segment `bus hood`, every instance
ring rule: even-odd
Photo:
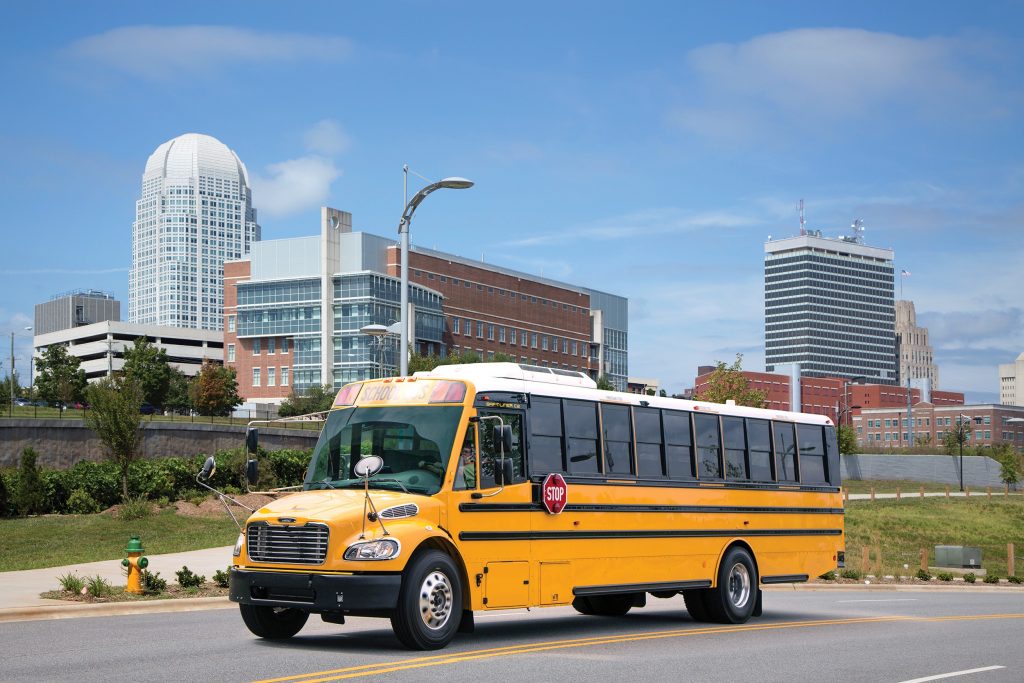
[[[249,522],[263,521],[273,524],[303,524],[307,522],[323,522],[333,525],[343,526],[345,521],[351,521],[358,525],[363,512],[364,500],[364,490],[348,489],[341,490],[321,489],[295,493],[269,503],[251,515]],[[393,507],[415,505],[418,509],[418,516],[435,524],[439,522],[440,507],[437,501],[425,496],[414,496],[398,491],[371,490],[369,495],[378,513]],[[402,514],[403,517],[412,515]]]

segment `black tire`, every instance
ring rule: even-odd
[[[240,610],[243,621],[251,632],[258,637],[274,640],[279,640],[291,638],[303,628],[309,616],[308,612],[296,609],[240,604]]]
[[[705,622],[709,621],[709,617],[708,610],[706,606],[707,589],[693,589],[682,591],[686,608],[692,619],[698,622]]]
[[[629,612],[634,603],[634,596],[630,594],[623,594],[619,595],[589,596],[576,597],[572,604],[577,611],[585,615],[617,617],[622,616]]]
[[[734,546],[725,555],[719,567],[717,586],[707,592],[705,601],[710,619],[718,623],[735,624],[745,623],[753,614],[757,599],[758,577],[752,556],[744,547]]]
[[[453,639],[458,630],[462,617],[463,606],[460,573],[451,556],[436,550],[429,550],[414,557],[404,572],[397,606],[391,617],[392,628],[399,640],[410,649],[421,650],[431,650],[443,648]]]

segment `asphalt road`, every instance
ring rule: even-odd
[[[736,627],[691,622],[679,598],[651,601],[622,618],[584,617],[567,608],[478,614],[476,634],[459,636],[445,651],[426,653],[406,651],[395,639],[386,620],[352,619],[344,626],[325,624],[316,617],[290,642],[272,643],[251,637],[234,608],[209,611],[0,623],[0,681],[174,681],[251,681],[271,679],[291,683],[350,679],[424,681],[538,680],[703,681],[904,681],[973,670],[949,681],[1024,681],[1024,594],[877,591],[767,592],[764,617]]]

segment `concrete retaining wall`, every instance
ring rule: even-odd
[[[38,454],[37,464],[42,467],[63,469],[83,460],[102,460],[105,456],[104,446],[96,434],[85,426],[83,420],[55,419],[0,419],[0,467],[15,467],[19,464],[22,450],[27,446],[32,446]],[[209,454],[219,450],[238,447],[244,443],[245,425],[148,421],[143,423],[144,434],[142,448],[143,456],[147,458]],[[284,429],[260,426],[260,445],[267,450],[292,449],[308,449],[313,447],[319,435],[319,430]]]
[[[847,454],[841,456],[841,473],[843,479],[874,480],[905,480],[946,484],[959,487],[959,457],[944,455],[887,455]],[[964,456],[963,461],[964,484],[973,487],[1003,487],[1000,477],[1000,464],[989,457],[981,456]]]

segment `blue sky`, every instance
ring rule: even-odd
[[[428,179],[460,174],[477,182],[470,191],[436,193],[419,209],[412,227],[412,242],[630,297],[630,375],[659,378],[671,392],[692,385],[696,366],[744,354],[744,367],[763,370],[763,243],[798,231],[796,202],[804,197],[808,226],[835,237],[863,218],[868,244],[895,248],[897,269],[909,270],[903,294],[916,302],[919,322],[930,327],[944,389],[968,391],[970,399],[993,400],[998,396],[997,366],[1024,351],[1024,134],[1024,5],[1018,2],[704,3],[504,3],[436,2],[176,3],[155,9],[146,3],[5,3],[0,10],[0,235],[0,334],[23,333],[37,304],[72,288],[113,290],[126,308],[131,224],[146,158],[161,143],[186,131],[212,134],[237,152],[249,170],[264,239],[316,234],[321,204],[353,212],[355,229],[394,235],[402,206],[402,164]],[[16,336],[19,373],[26,373],[30,339]]]

